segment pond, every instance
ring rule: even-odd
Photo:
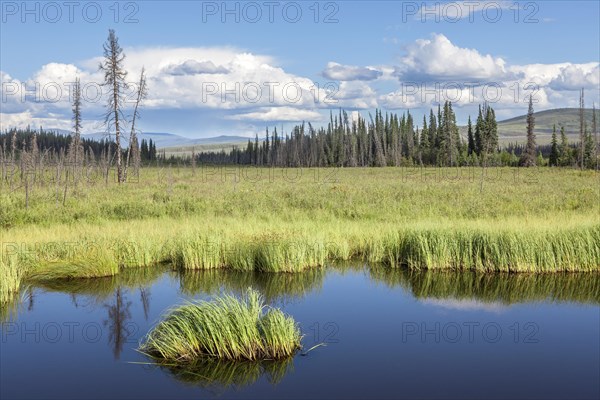
[[[183,273],[155,268],[126,270],[115,278],[53,282],[33,285],[26,289],[21,304],[5,316],[1,328],[0,398],[11,398],[325,398],[600,398],[600,274],[567,274],[521,275],[444,272],[415,272],[360,264],[331,266],[298,274],[263,274],[213,270]],[[249,286],[260,290],[269,305],[280,307],[300,323],[305,351],[320,343],[326,344],[285,362],[245,363],[201,362],[184,370],[169,365],[157,366],[136,350],[139,342],[166,310],[189,299],[209,298],[222,292],[239,294]]]

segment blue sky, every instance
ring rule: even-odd
[[[459,121],[463,123],[482,101],[489,100],[500,118],[523,114],[525,97],[531,92],[537,99],[536,109],[576,106],[579,87],[586,87],[586,104],[598,103],[600,44],[600,2],[537,1],[409,2],[384,1],[296,2],[206,2],[194,1],[172,2],[150,1],[126,2],[75,2],[72,18],[63,2],[27,2],[1,1],[0,67],[2,83],[2,128],[27,124],[68,129],[70,125],[68,85],[77,76],[92,85],[101,80],[96,68],[109,27],[115,29],[127,56],[128,79],[135,82],[142,65],[147,69],[150,93],[140,126],[145,131],[166,131],[192,137],[206,137],[221,134],[255,135],[269,125],[288,127],[302,120],[323,123],[330,109],[342,108],[365,115],[376,107],[399,112],[410,109],[418,116],[441,100],[454,100]],[[86,103],[87,131],[101,131],[102,99]],[[64,89],[56,101],[48,101],[49,93],[39,93],[34,99],[22,98],[22,88],[34,89],[36,84],[53,90],[52,82]],[[293,101],[282,92],[285,85],[293,91],[300,89],[300,101]],[[271,100],[265,82],[276,82]],[[501,97],[484,93],[502,86]],[[247,101],[257,98],[251,95],[256,88],[261,88],[260,101]],[[238,93],[224,96],[221,92],[226,88]],[[234,11],[225,15],[224,7]]]

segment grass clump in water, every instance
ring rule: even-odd
[[[240,300],[228,294],[209,301],[192,302],[172,309],[165,317],[146,337],[140,347],[140,351],[152,357],[162,360],[187,363],[205,357],[209,357],[227,360],[255,360],[280,359],[291,356],[300,348],[301,334],[296,322],[280,310],[271,308],[265,311],[266,307],[259,293],[249,288]]]

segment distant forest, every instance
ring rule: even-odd
[[[423,117],[420,127],[416,126],[413,116],[409,111],[400,115],[376,110],[374,117],[369,113],[369,120],[359,117],[352,121],[344,110],[330,114],[330,121],[326,127],[315,128],[309,123],[303,123],[294,127],[289,134],[266,130],[264,138],[259,139],[258,135],[243,148],[235,148],[228,152],[201,152],[193,154],[193,160],[186,160],[172,156],[167,158],[156,149],[156,144],[151,140],[141,139],[139,150],[142,165],[161,163],[170,164],[193,163],[293,167],[374,167],[416,165],[433,166],[467,166],[471,165],[506,166],[522,165],[527,145],[514,143],[499,147],[497,125],[494,109],[487,104],[481,105],[475,123],[469,118],[466,137],[460,136],[451,102],[447,102]],[[585,168],[596,168],[598,164],[597,151],[597,130],[594,112],[594,120],[591,129],[583,126],[583,143],[568,142],[564,131],[554,132],[551,144],[535,147],[536,165],[567,166],[580,166],[582,161]],[[39,151],[57,157],[68,152],[73,137],[41,129],[37,130],[28,128],[10,130],[0,134],[0,154],[7,160],[14,151],[13,159],[17,159],[23,150],[31,150],[33,139]],[[115,155],[116,143],[111,139],[95,140],[81,138],[84,159],[93,162]],[[124,157],[127,150],[121,150]]]

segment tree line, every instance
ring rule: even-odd
[[[195,162],[218,164],[239,164],[261,166],[294,167],[370,167],[397,166],[522,166],[529,167],[538,165],[563,166],[577,166],[583,168],[596,168],[598,164],[598,145],[595,106],[591,132],[587,127],[583,118],[583,101],[580,114],[581,142],[577,144],[569,143],[562,126],[559,145],[555,126],[551,145],[537,146],[536,141],[533,102],[530,97],[526,124],[527,140],[526,145],[510,144],[500,147],[498,139],[498,126],[494,109],[487,103],[480,106],[474,125],[468,117],[466,139],[460,135],[451,101],[423,116],[421,127],[416,126],[410,110],[401,114],[389,113],[376,110],[374,119],[370,113],[368,120],[359,116],[351,121],[347,113],[341,109],[337,114],[330,113],[328,126],[316,129],[309,123],[303,123],[294,127],[289,134],[280,134],[275,127],[271,132],[267,128],[263,141],[256,136],[254,140],[249,140],[245,148],[235,148],[229,152],[202,152],[195,155]]]

